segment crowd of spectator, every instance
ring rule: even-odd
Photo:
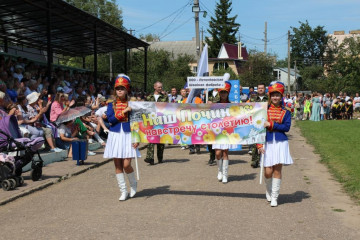
[[[59,68],[54,70],[51,74],[47,74],[46,67],[39,65],[20,57],[13,59],[9,57],[0,56],[0,118],[9,115],[15,115],[22,135],[29,138],[44,137],[46,144],[45,148],[53,152],[59,152],[64,150],[68,150],[68,156],[71,157],[71,142],[80,139],[85,139],[90,142],[97,141],[104,146],[106,141],[109,125],[106,118],[106,114],[107,102],[112,101],[113,91],[113,83],[108,78],[102,77],[94,81],[93,72],[84,72],[65,70]],[[59,115],[70,110],[70,109],[79,106],[84,106],[90,109],[90,113],[70,121],[56,124]],[[137,100],[141,100],[146,97],[145,93],[138,89],[134,88],[132,94]],[[95,153],[89,151],[88,155],[94,155]],[[50,79],[47,75],[51,75]]]

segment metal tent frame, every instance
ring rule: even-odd
[[[42,50],[46,50],[48,63],[48,72],[51,73],[53,56],[53,53],[61,54],[66,56],[83,57],[83,62],[86,56],[94,55],[94,78],[96,82],[97,76],[97,53],[107,53],[115,51],[126,51],[132,48],[143,48],[145,52],[144,86],[146,90],[147,74],[147,51],[149,44],[85,12],[61,0],[0,0],[0,32],[4,41],[5,52],[7,52],[7,48],[9,42],[26,46]],[[127,71],[127,54],[125,54],[125,74]]]

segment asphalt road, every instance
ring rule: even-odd
[[[120,193],[115,179],[113,163],[109,163],[19,199],[0,207],[0,239],[360,239],[359,231],[356,226],[360,222],[359,207],[352,204],[324,168],[317,160],[311,149],[294,128],[290,134],[291,140],[290,145],[295,164],[284,168],[278,208],[271,208],[265,198],[265,186],[259,184],[259,169],[250,168],[250,158],[246,150],[230,154],[231,161],[229,169],[229,183],[224,184],[217,181],[217,166],[207,166],[208,155],[203,148],[200,155],[189,155],[188,150],[182,151],[179,146],[168,146],[165,150],[165,163],[149,166],[139,158],[140,179],[137,196],[124,202],[118,202]],[[334,193],[338,193],[336,198],[332,198]],[[141,152],[144,157],[146,149]]]

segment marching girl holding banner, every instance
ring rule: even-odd
[[[218,180],[224,182],[222,183],[227,183],[228,181],[228,167],[229,163],[228,152],[229,149],[232,149],[237,147],[237,145],[231,144],[213,144],[211,148],[215,150],[215,154],[218,167],[218,174],[217,176]],[[230,103],[229,98],[229,94],[231,89],[231,85],[229,81],[225,81],[225,87],[222,89],[218,89],[219,94],[220,96],[220,100],[216,103]]]
[[[283,165],[289,165],[293,164],[289,149],[288,139],[285,133],[289,131],[291,126],[291,112],[285,109],[281,102],[284,92],[284,85],[280,82],[272,82],[268,88],[268,91],[270,96],[268,110],[268,119],[263,126],[267,128],[265,148],[261,143],[257,145],[259,152],[264,154],[264,162],[265,172],[266,194],[267,201],[271,202],[271,206],[275,208],[278,204],[277,201],[279,194],[282,174],[281,173]]]
[[[128,195],[124,172],[125,172],[128,177],[130,185],[130,198],[135,196],[137,188],[137,180],[136,182],[134,171],[131,165],[131,159],[135,157],[135,153],[139,155],[137,148],[140,143],[132,143],[129,116],[131,109],[128,105],[128,93],[130,89],[130,78],[120,73],[116,79],[114,87],[115,89],[115,97],[113,103],[109,103],[106,114],[110,125],[108,138],[104,153],[104,158],[113,158],[114,160],[116,176],[121,195],[119,200],[123,201],[127,199]],[[137,149],[135,152],[133,148]]]

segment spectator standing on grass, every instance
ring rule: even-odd
[[[312,96],[311,103],[311,115],[310,120],[313,121],[320,121],[320,110],[321,106],[319,97],[317,93],[318,92],[314,92]]]
[[[354,112],[360,112],[360,97],[358,91],[355,95],[354,100]]]
[[[308,94],[307,94],[305,99],[304,110],[304,115],[303,120],[309,120],[309,119],[311,115],[311,96]]]
[[[330,117],[331,103],[330,93],[326,93],[323,98],[322,105],[324,109],[324,120],[329,120]]]
[[[297,96],[295,105],[296,111],[296,120],[302,120],[304,111],[304,104],[305,100],[303,94],[304,93],[298,93],[298,98]]]

